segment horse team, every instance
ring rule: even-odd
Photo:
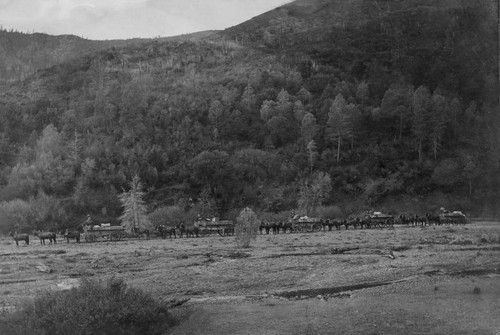
[[[352,217],[348,219],[321,219],[320,223],[323,231],[340,230],[343,226],[346,230],[350,228],[354,229],[359,229],[382,228],[386,227],[393,228],[395,223],[410,226],[418,226],[452,224],[466,224],[467,221],[465,217],[457,219],[439,215],[433,215],[428,213],[424,216],[403,214],[396,218],[391,217],[382,219],[367,216],[361,217]],[[157,226],[155,230],[151,232],[147,230],[134,231],[135,236],[145,235],[149,239],[151,234],[155,234],[163,239],[170,238],[184,237],[191,238],[207,234],[196,226],[192,227],[188,227],[184,224],[178,224],[174,226],[162,225]],[[258,229],[261,234],[269,234],[292,233],[299,231],[295,225],[290,221],[268,222],[261,221]],[[39,230],[33,232],[33,235],[39,238],[41,245],[45,245],[47,239],[51,245],[57,243],[57,235],[53,232],[44,232]],[[9,233],[18,247],[20,241],[24,241],[25,245],[29,245],[29,234],[23,233],[11,232]],[[68,244],[72,238],[79,243],[81,233],[77,230],[72,230],[66,229],[62,236],[67,240]],[[234,228],[232,231],[218,232],[221,236],[234,234]]]
[[[33,235],[39,238],[40,242],[40,245],[45,245],[47,239],[50,244],[57,244],[57,234],[50,231],[46,232],[39,230],[33,231]],[[11,236],[15,242],[18,247],[20,242],[24,241],[25,246],[30,244],[29,234],[25,233],[9,232],[9,236]],[[66,240],[67,238],[67,243],[69,243],[70,239],[74,239],[78,242],[80,242],[80,231],[74,231],[66,229],[63,235]]]

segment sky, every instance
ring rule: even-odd
[[[238,24],[258,15],[291,1],[287,0],[0,0],[0,25],[5,29],[12,29],[24,32],[41,32],[53,35],[71,34],[90,39],[102,40],[107,39],[123,39],[139,37],[149,38],[159,36],[163,37],[214,29],[224,29]]]

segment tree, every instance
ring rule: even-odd
[[[310,170],[311,175],[312,174],[314,163],[317,156],[318,155],[317,150],[316,144],[314,140],[310,140],[307,145],[306,150],[308,154]]]
[[[356,92],[356,97],[358,102],[362,105],[364,105],[368,102],[369,98],[369,87],[368,85],[364,80],[357,85]]]
[[[406,119],[408,118],[411,102],[410,91],[408,87],[404,85],[398,84],[390,87],[385,93],[381,103],[381,111],[385,114],[391,117],[397,117],[398,121],[398,132],[399,142],[401,142]]]
[[[303,87],[297,92],[297,96],[302,103],[307,104],[312,99],[312,95],[308,90]]]
[[[316,119],[313,114],[309,113],[307,113],[303,118],[301,124],[301,134],[304,141],[304,143],[308,143],[314,139],[317,133],[318,129]]]
[[[253,210],[246,206],[240,213],[236,220],[235,229],[235,237],[236,243],[239,248],[248,248],[252,240],[256,239],[257,234],[259,225],[259,222],[257,217]]]
[[[143,230],[146,229],[151,229],[151,223],[147,215],[147,211],[145,203],[143,199],[145,193],[143,190],[143,186],[138,176],[136,174],[130,184],[130,190],[119,195],[119,199],[122,204],[123,210],[123,214],[119,218],[121,224],[129,234],[137,229]]]
[[[16,232],[28,231],[32,229],[29,224],[30,224],[32,216],[32,210],[31,205],[27,202],[23,200],[19,199],[14,200],[0,203],[0,229],[3,233],[7,233],[10,231],[18,231]]]
[[[352,135],[353,130],[352,125],[349,120],[346,109],[347,105],[346,101],[343,96],[339,93],[331,104],[328,115],[327,130],[331,138],[335,138],[337,142],[337,152],[336,159],[338,163],[340,160],[340,156],[341,144],[344,139]]]
[[[223,114],[223,105],[218,100],[214,100],[211,104],[208,115],[209,119],[213,126],[214,141],[217,142],[218,140],[220,120]]]
[[[174,226],[181,223],[183,211],[179,206],[167,206],[158,208],[148,215],[149,220],[154,227],[161,225]]]
[[[275,147],[280,147],[286,145],[290,141],[294,140],[294,132],[289,119],[280,115],[271,117],[266,124],[266,126],[269,132],[272,142]]]
[[[295,102],[293,108],[293,113],[295,120],[299,123],[301,123],[302,122],[304,117],[307,113],[302,102],[299,100]]]
[[[266,100],[262,103],[260,110],[260,116],[262,120],[266,122],[275,115],[275,107],[276,103],[274,101]]]
[[[279,93],[276,99],[276,109],[278,114],[284,117],[290,117],[293,110],[293,104],[290,100],[290,96],[288,92],[284,89],[282,89]]]
[[[479,175],[479,169],[476,155],[470,152],[464,151],[460,154],[462,162],[464,178],[467,178],[468,184],[468,192],[471,196],[473,192],[473,179]]]
[[[413,134],[417,152],[418,152],[418,161],[422,163],[423,155],[423,147],[428,136],[428,120],[430,105],[431,97],[428,89],[424,86],[420,86],[414,93],[413,98],[413,120],[412,132]]]
[[[442,137],[445,129],[447,113],[447,106],[445,97],[441,95],[434,93],[431,98],[431,113],[428,119],[430,124],[430,140],[432,147],[433,156],[436,161],[437,158],[438,151],[441,147]]]
[[[300,209],[308,215],[314,213],[315,213],[317,207],[321,205],[322,203],[327,197],[331,191],[331,180],[330,175],[321,171],[317,171],[317,172],[308,177],[303,179],[300,184],[300,192],[299,205]]]
[[[242,94],[241,99],[241,103],[244,108],[246,112],[248,112],[252,111],[255,105],[256,101],[256,97],[252,85],[248,84],[245,88]]]

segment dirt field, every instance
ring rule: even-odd
[[[31,236],[30,246],[16,246],[12,240],[5,238],[0,241],[0,311],[7,312],[24,300],[34,297],[40,291],[66,289],[78,284],[79,278],[86,276],[105,279],[113,275],[124,279],[129,285],[149,291],[170,306],[180,323],[172,330],[173,334],[485,334],[494,335],[500,333],[500,222],[476,222],[465,226],[397,227],[393,229],[347,230],[279,235],[259,235],[250,249],[236,250],[233,237],[207,237],[191,239],[172,239],[130,240],[117,242],[75,243],[59,239],[57,245],[42,245]]]

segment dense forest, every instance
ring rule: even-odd
[[[174,208],[180,215],[197,213],[230,217],[247,205],[266,215],[279,215],[293,209],[306,214],[346,216],[370,209],[392,213],[436,211],[441,207],[461,210],[473,215],[492,216],[500,212],[500,161],[498,125],[498,45],[495,1],[355,0],[298,0],[224,31],[211,32],[170,39],[160,39],[100,48],[76,58],[75,53],[56,64],[16,78],[0,82],[0,230],[58,227],[78,226],[88,212],[100,222],[115,222],[122,212],[118,194],[127,191],[134,176],[138,176],[144,185],[148,209],[152,216],[170,212]],[[0,37],[14,40],[26,34],[2,31]],[[33,46],[28,43],[24,52],[33,54]]]

